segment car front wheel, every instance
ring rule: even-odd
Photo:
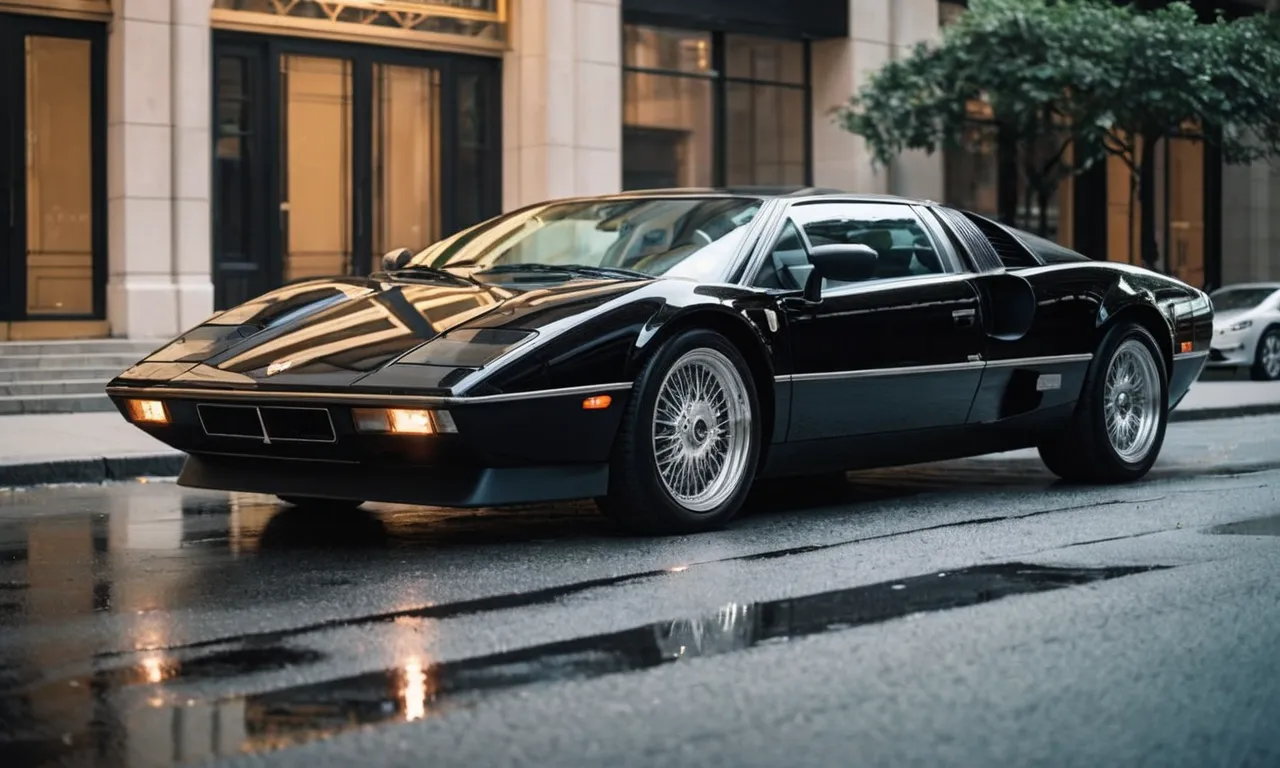
[[[759,455],[761,432],[757,391],[745,359],[735,346],[723,336],[710,330],[688,330],[669,339],[645,364],[623,417],[610,468],[609,494],[596,502],[608,517],[634,531],[649,534],[682,534],[710,530],[726,524],[740,509],[751,487]]]
[[[1139,479],[1147,473],[1155,462],[1162,446],[1168,421],[1167,373],[1159,348],[1149,332],[1137,324],[1119,324],[1107,334],[1089,368],[1075,412],[1065,432],[1057,438],[1040,446],[1039,453],[1050,471],[1067,481],[1093,483],[1115,483]]]
[[[1255,355],[1255,361],[1250,371],[1252,379],[1260,381],[1274,381],[1280,379],[1280,328],[1269,328],[1264,332],[1259,340]]]

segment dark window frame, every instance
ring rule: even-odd
[[[628,73],[698,80],[711,83],[712,119],[712,159],[711,187],[727,187],[728,128],[727,121],[727,93],[729,84],[786,88],[803,93],[803,186],[812,186],[814,177],[813,158],[813,120],[812,49],[810,40],[787,36],[772,36],[774,40],[802,43],[802,77],[800,83],[730,76],[726,72],[726,36],[737,35],[771,38],[768,33],[755,28],[733,29],[704,25],[693,22],[676,25],[668,19],[657,19],[641,13],[625,13],[619,33],[622,50],[621,80],[624,101]],[[626,63],[626,31],[629,26],[644,26],[673,30],[709,33],[711,43],[709,72],[697,72],[660,68],[631,66]],[[624,102],[622,131],[626,129]]]
[[[822,297],[841,295],[846,292],[889,283],[897,284],[903,281],[950,277],[966,273],[968,269],[950,245],[940,237],[940,232],[931,226],[921,207],[908,201],[849,199],[833,197],[799,201],[789,204],[783,209],[780,221],[770,233],[761,259],[752,259],[744,275],[746,279],[740,284],[760,289],[762,277],[772,266],[771,256],[787,235],[788,226],[799,236],[801,245],[807,254],[813,246],[806,227],[796,215],[798,211],[836,207],[852,208],[869,207],[880,209],[890,206],[900,206],[910,218],[915,219],[928,239],[941,267],[941,271],[900,276],[873,278],[853,284],[843,284],[822,290]],[[764,288],[771,293],[794,293],[796,289],[786,288]]]

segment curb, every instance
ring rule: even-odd
[[[0,464],[0,487],[12,487],[72,483],[96,483],[132,479],[145,476],[162,477],[172,477],[179,474],[185,461],[185,454],[169,453],[47,461],[41,462]]]
[[[1239,418],[1275,414],[1280,413],[1280,402],[1245,405],[1188,409],[1190,410],[1175,410],[1170,413],[1170,423]]]

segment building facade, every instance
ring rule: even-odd
[[[479,220],[541,199],[639,188],[696,185],[806,184],[943,199],[987,211],[1010,181],[1000,177],[998,159],[978,153],[903,156],[887,169],[876,169],[860,140],[835,126],[829,116],[878,66],[937,32],[955,4],[932,0],[322,0],[0,0],[0,146],[0,339],[170,337],[221,309],[283,283],[317,274],[368,274],[382,252],[403,246],[415,249]],[[1164,222],[1182,272],[1191,282],[1271,277],[1272,220],[1280,221],[1280,183],[1267,165],[1223,169],[1203,147],[1170,148]],[[1060,239],[1092,253],[1126,260],[1127,209],[1115,208],[1110,175],[1069,181],[1057,196],[1052,217]]]

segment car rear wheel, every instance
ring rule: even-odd
[[[1259,340],[1255,355],[1255,360],[1250,372],[1252,380],[1263,381],[1272,381],[1280,379],[1280,328],[1268,328],[1262,335]]]
[[[739,511],[751,487],[759,455],[760,434],[758,395],[748,365],[736,347],[720,334],[707,330],[691,330],[678,334],[666,342],[645,364],[623,417],[611,463],[608,495],[596,502],[607,517],[636,532],[648,534],[682,534],[710,530],[724,525]]]
[[[277,496],[282,501],[293,506],[310,510],[329,512],[352,510],[362,505],[365,501],[353,499],[336,499],[316,497],[298,496]]]
[[[1162,446],[1168,421],[1167,373],[1159,348],[1150,333],[1137,324],[1121,324],[1113,328],[1106,336],[1089,368],[1075,412],[1065,432],[1055,440],[1040,446],[1040,455],[1050,471],[1067,481],[1094,483],[1112,483],[1136,480],[1144,476],[1155,462]]]

